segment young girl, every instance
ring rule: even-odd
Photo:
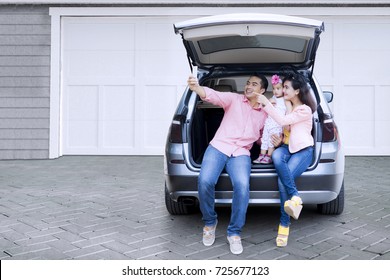
[[[263,95],[258,95],[258,102],[263,106],[265,111],[278,123],[283,126],[290,125],[290,133],[287,144],[285,140],[282,145],[273,152],[272,157],[278,176],[278,185],[280,194],[281,206],[281,215],[276,242],[277,246],[282,247],[287,245],[290,221],[290,216],[297,220],[302,209],[302,202],[295,184],[295,179],[301,175],[310,165],[313,159],[314,144],[314,140],[311,134],[312,126],[312,114],[316,109],[316,103],[304,78],[298,74],[293,74],[283,79],[283,87],[284,99],[292,103],[292,111],[286,115],[279,113]]]
[[[271,141],[271,135],[275,134],[280,135],[282,134],[282,125],[280,125],[269,115],[266,120],[261,140],[261,149],[259,157],[252,163],[268,164],[272,163],[271,156],[274,150],[274,147]],[[288,112],[291,112],[291,102],[284,100],[283,95],[283,87],[281,78],[276,74],[272,76],[271,81],[273,89],[273,97],[269,100],[275,107],[277,111],[284,115]]]

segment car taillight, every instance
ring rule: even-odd
[[[173,143],[182,143],[184,142],[183,135],[183,125],[185,118],[185,116],[181,115],[175,115],[172,121],[170,131],[170,142]]]
[[[322,141],[325,142],[332,142],[338,140],[338,131],[337,126],[334,121],[331,115],[327,114],[324,115],[323,124],[323,134]]]

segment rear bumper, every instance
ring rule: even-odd
[[[340,191],[343,181],[343,174],[327,176],[322,175],[316,176],[303,174],[297,182],[300,195],[306,204],[320,204],[328,202],[336,198]],[[250,197],[249,204],[267,204],[271,205],[280,203],[276,176],[265,175],[261,176],[251,177],[250,190]],[[175,201],[181,197],[193,197],[198,198],[197,185],[197,177],[187,176],[166,176],[166,185],[171,198]],[[231,204],[233,192],[229,176],[224,174],[220,178],[216,186],[215,196],[217,204]]]
[[[321,204],[326,203],[335,199],[338,195],[338,193],[329,191],[303,191],[299,193],[305,204]],[[269,192],[259,192],[251,191],[250,194],[249,205],[279,205],[280,203],[279,193],[277,191]],[[217,192],[215,193],[216,197],[215,201],[216,205],[231,205],[232,201],[232,192]],[[170,195],[174,201],[180,198],[198,198],[198,192],[180,192],[174,192]]]
[[[299,192],[305,204],[320,204],[329,202],[337,197],[343,184],[345,160],[344,155],[340,150],[336,149],[334,145],[322,145],[322,160],[310,170],[306,171],[295,181]],[[181,153],[175,157],[170,157],[176,153],[169,153],[165,158],[165,181],[168,192],[173,200],[177,200],[184,197],[193,197],[198,198],[197,185],[197,181],[200,169],[192,166],[188,166],[188,159],[185,155],[183,159],[182,147],[177,147]],[[253,169],[250,178],[250,199],[249,203],[254,205],[259,204],[280,204],[277,180],[277,175],[274,169]],[[229,177],[226,173],[222,173],[216,185],[215,195],[217,204],[231,204],[232,200],[232,185]]]

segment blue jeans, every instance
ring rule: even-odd
[[[299,177],[310,165],[312,163],[313,157],[314,148],[311,146],[303,149],[293,154],[289,152],[288,145],[283,144],[283,145],[275,150],[272,154],[272,158],[276,171],[278,175],[278,186],[280,195],[281,207],[281,213],[280,224],[285,227],[288,227],[290,224],[290,218],[288,214],[284,211],[284,205],[285,201],[290,199],[293,196],[299,196],[299,194],[295,183],[295,179]]]
[[[245,223],[246,215],[249,199],[249,186],[251,166],[251,162],[250,157],[245,155],[234,157],[229,157],[219,151],[210,145],[209,145],[205,153],[202,163],[200,174],[198,180],[198,188],[200,208],[203,216],[203,220],[206,226],[212,226],[216,224],[217,220],[217,214],[215,211],[215,186],[224,167],[230,177],[233,187],[233,196],[230,222],[227,231],[228,236],[240,235],[241,230]]]

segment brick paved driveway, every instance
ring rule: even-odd
[[[204,247],[201,242],[202,223],[200,214],[185,216],[170,216],[165,208],[163,190],[163,157],[87,156],[65,156],[55,160],[34,160],[0,161],[0,259],[149,259],[268,259],[390,259],[390,168],[390,157],[347,157],[346,162],[345,186],[346,196],[346,207],[344,213],[338,216],[325,216],[317,214],[314,207],[306,206],[299,220],[292,223],[289,244],[286,248],[277,248],[274,242],[278,220],[278,207],[254,207],[249,209],[243,235],[244,253],[238,256],[232,255],[229,251],[225,233],[229,217],[229,208],[220,208],[216,243],[211,247]]]

